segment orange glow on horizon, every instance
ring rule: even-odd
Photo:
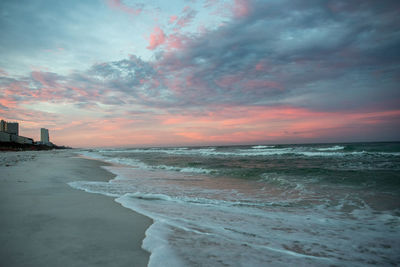
[[[146,114],[139,120],[122,118],[98,121],[74,122],[65,127],[56,128],[52,133],[53,139],[57,143],[80,147],[133,146],[211,144],[239,144],[263,142],[277,143],[282,142],[304,142],[321,139],[333,139],[344,132],[351,136],[357,136],[360,132],[379,131],[379,125],[384,122],[386,118],[400,115],[400,110],[370,113],[340,113],[316,112],[301,108],[285,107],[272,108],[250,107],[228,107],[219,112],[214,112],[201,115],[154,115]]]

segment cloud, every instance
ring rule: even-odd
[[[251,5],[250,0],[234,0],[234,4],[232,9],[234,16],[234,17],[239,18],[247,16],[250,14]]]
[[[292,6],[285,1],[270,1],[268,5],[261,1],[239,1],[234,4],[248,7],[249,13],[240,19],[232,19],[230,23],[217,29],[194,35],[187,35],[177,32],[167,36],[160,27],[155,27],[150,35],[148,50],[158,49],[155,60],[144,61],[135,56],[122,60],[95,64],[87,71],[64,76],[48,72],[32,72],[29,83],[35,84],[35,91],[24,91],[22,95],[33,95],[54,101],[59,98],[77,102],[81,105],[96,102],[107,104],[134,103],[150,107],[167,108],[178,107],[182,108],[195,107],[203,108],[207,105],[230,105],[263,106],[291,105],[319,110],[366,110],[370,108],[389,109],[395,108],[399,101],[398,83],[399,63],[392,58],[399,57],[400,52],[393,52],[390,59],[385,50],[399,46],[400,38],[394,36],[386,28],[393,28],[395,14],[391,11],[393,4],[376,9],[375,4],[356,6],[340,5],[346,12],[333,12],[331,2],[324,3],[317,1],[308,2],[298,1]],[[191,14],[192,10],[187,7],[184,12]]]
[[[129,14],[132,15],[139,15],[142,11],[142,6],[138,5],[138,6],[134,8],[124,4],[122,0],[106,0],[109,7],[116,9]]]
[[[150,34],[149,41],[149,45],[146,47],[150,50],[153,50],[164,43],[166,39],[166,36],[164,32],[160,27],[156,26],[153,30],[152,34],[151,32]]]
[[[0,84],[3,89],[0,93],[2,101],[0,102],[3,106],[11,108],[17,105],[28,104],[39,102],[64,103],[69,103],[73,104],[77,107],[86,108],[100,104],[116,106],[132,103],[141,103],[145,104],[150,99],[155,99],[161,90],[153,90],[154,86],[158,87],[156,73],[152,65],[135,56],[132,56],[128,59],[98,64],[94,64],[91,68],[85,71],[73,72],[68,75],[60,75],[52,72],[36,71],[31,72],[29,76],[16,78],[0,77]]]
[[[394,4],[377,8],[373,1],[368,5],[333,4],[316,1],[308,2],[298,1],[291,5],[286,1],[270,1],[268,5],[261,1],[235,1],[234,5],[250,11],[240,19],[233,19],[225,26],[198,35],[187,35],[177,32],[167,36],[159,26],[155,27],[150,35],[148,49],[160,49],[154,61],[144,61],[135,56],[123,60],[94,64],[89,70],[62,76],[49,72],[32,72],[30,77],[12,84],[21,87],[21,83],[28,83],[31,90],[21,90],[20,98],[30,95],[45,99],[76,101],[81,105],[96,102],[109,104],[126,103],[139,103],[146,106],[167,108],[176,107],[203,107],[207,105],[235,105],[258,106],[293,105],[321,110],[367,109],[377,101],[381,103],[392,103],[388,108],[394,108],[398,101],[389,100],[399,98],[396,78],[399,74],[398,61],[394,60],[400,53],[394,51],[390,59],[386,51],[399,46],[400,38],[391,36],[392,32],[385,29],[394,27],[395,15],[391,10]],[[190,19],[193,10],[185,7],[184,12]],[[334,12],[339,8],[347,12]],[[378,105],[374,106],[384,109],[384,104]],[[378,43],[373,40],[383,40]]]
[[[316,0],[304,1],[273,0],[269,1],[239,1],[234,1],[227,9],[233,12],[223,25],[200,32],[188,31],[199,11],[187,7],[180,15],[169,17],[170,26],[155,26],[149,35],[147,50],[153,55],[145,60],[135,55],[119,60],[103,60],[85,69],[76,69],[62,74],[52,70],[35,70],[24,76],[11,76],[8,72],[0,70],[0,109],[3,116],[9,118],[17,110],[20,119],[33,119],[36,111],[28,111],[36,105],[49,109],[50,115],[55,105],[65,105],[75,111],[74,115],[65,115],[55,112],[53,120],[65,125],[74,118],[83,124],[71,124],[71,128],[84,127],[88,137],[96,132],[100,140],[109,140],[111,136],[99,133],[103,123],[114,129],[128,124],[127,129],[121,130],[121,136],[130,140],[136,139],[148,143],[166,143],[177,138],[185,142],[253,142],[265,140],[294,140],[299,137],[308,140],[322,136],[333,138],[341,134],[355,138],[360,129],[365,129],[369,136],[378,136],[380,126],[393,136],[399,122],[400,92],[398,88],[400,73],[400,38],[396,33],[400,28],[396,13],[400,6],[397,1],[320,1]],[[109,4],[119,9],[124,3],[110,0]],[[205,5],[216,6],[222,4],[215,1],[206,1]],[[60,129],[67,139],[70,130]],[[80,112],[88,114],[77,117]]]
[[[185,27],[192,22],[198,12],[188,6],[186,6],[183,10],[181,16],[177,18],[176,22],[176,26],[175,30],[179,30],[184,27]]]
[[[1,69],[0,70],[0,77],[7,77],[8,75],[8,74],[5,70]]]
[[[177,15],[173,15],[171,16],[170,17],[168,23],[171,24],[175,23],[176,20],[177,22],[178,16]]]
[[[393,37],[387,29],[393,28],[395,12],[390,11],[394,4],[378,8],[372,2],[368,5],[355,6],[344,13],[333,13],[327,3],[316,1],[309,2],[297,1],[293,6],[286,1],[270,1],[267,6],[264,1],[245,2],[237,1],[236,5],[248,7],[249,12],[239,20],[232,20],[229,24],[199,36],[186,36],[185,44],[173,53],[166,53],[157,60],[158,80],[167,82],[172,76],[175,83],[169,82],[174,99],[178,105],[192,105],[206,103],[264,105],[272,105],[276,103],[296,104],[302,106],[311,105],[315,108],[323,108],[352,109],[353,104],[369,105],[373,99],[386,98],[392,94],[399,95],[395,90],[395,78],[398,73],[398,61],[388,58],[386,50],[392,51],[392,57],[397,58],[400,54],[394,51],[394,47],[399,47],[399,37]],[[385,90],[375,90],[381,79],[371,77],[373,72],[384,68],[387,76]],[[161,81],[160,88],[167,85]],[[306,99],[300,97],[306,95],[310,98]],[[378,39],[383,41],[377,44]]]

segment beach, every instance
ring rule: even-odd
[[[0,153],[0,242],[0,266],[179,266],[377,266],[397,266],[400,261],[400,206],[400,142],[386,143],[356,143],[222,146],[215,147],[121,148],[11,152]]]
[[[152,221],[148,218],[123,207],[111,198],[100,194],[90,194],[73,188],[67,183],[80,180],[91,181],[107,181],[114,178],[113,174],[100,167],[107,163],[77,157],[71,149],[61,151],[39,151],[5,152],[0,153],[0,266],[7,266],[147,266],[150,254],[141,248],[145,233]]]

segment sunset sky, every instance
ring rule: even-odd
[[[144,1],[122,0],[59,0],[1,0],[0,7],[0,118],[20,122],[20,134],[38,140],[41,126],[49,129],[51,141],[57,144],[78,147],[113,146],[207,145],[224,144],[290,143],[400,140],[400,0],[378,0],[160,0]]]

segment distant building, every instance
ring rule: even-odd
[[[6,132],[10,134],[17,135],[18,137],[19,133],[19,124],[15,122],[14,123],[8,122],[6,124]]]
[[[49,141],[49,134],[48,129],[44,128],[41,128],[41,143],[43,144],[47,144],[51,143]]]
[[[16,122],[7,122],[1,119],[0,124],[0,141],[3,142],[13,142],[23,144],[33,144],[33,139],[21,136],[19,136],[19,124]]]
[[[1,120],[0,125],[0,132],[5,132],[6,130],[5,131],[6,125],[5,127],[6,123],[4,120]]]
[[[11,135],[3,131],[0,131],[0,142],[11,142]]]
[[[22,144],[33,144],[34,142],[35,141],[31,138],[21,136],[17,136],[16,142]]]
[[[5,132],[14,135],[19,135],[19,124],[16,122],[7,122],[3,120],[1,120],[0,125],[0,132]]]
[[[10,143],[8,142],[21,144],[38,145],[43,144],[49,146],[53,146],[53,145],[49,140],[49,133],[48,129],[42,128],[41,129],[41,140],[40,142],[36,142],[31,138],[26,137],[22,136],[19,135],[19,123],[15,122],[9,122],[2,120],[0,120],[0,142],[3,143]]]

